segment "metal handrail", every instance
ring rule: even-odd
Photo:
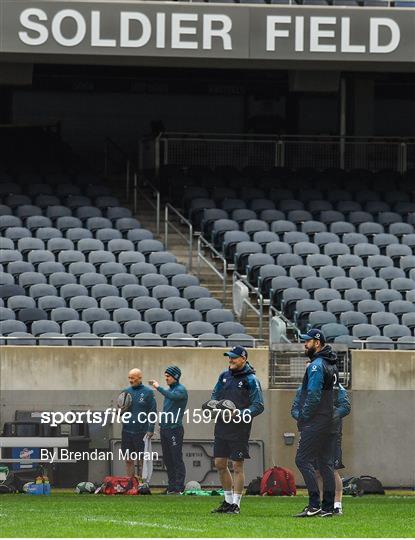
[[[227,261],[220,252],[216,250],[212,244],[208,242],[208,240],[201,235],[198,236],[197,253],[197,273],[200,278],[200,261],[203,261],[219,278],[223,284],[223,294],[222,299],[224,304],[226,302],[227,294]],[[223,272],[221,273],[213,263],[208,259],[204,255],[202,249],[208,249],[213,256],[221,261],[223,265]]]
[[[168,202],[165,206],[165,228],[164,243],[167,250],[168,248],[168,236],[169,226],[182,238],[189,247],[188,252],[188,269],[190,272],[192,268],[193,250],[193,226],[191,222],[187,219],[175,208]],[[170,211],[179,218],[180,222],[188,227],[188,237],[185,236],[180,229],[173,224],[169,219],[169,211]]]
[[[291,328],[299,334],[301,333],[294,323],[287,318],[283,313],[279,311],[272,304],[270,300],[269,313],[270,311],[269,322],[269,346],[271,349],[271,332],[272,314],[273,314],[281,319],[286,325],[286,326]],[[293,343],[285,336],[281,336],[286,339],[286,343]]]
[[[0,340],[10,341],[9,340],[31,341],[35,340],[37,342],[42,339],[54,341],[60,341],[64,340],[70,342],[74,340],[85,341],[96,340],[103,341],[110,341],[110,346],[114,346],[114,342],[119,341],[131,340],[132,342],[139,338],[139,334],[135,336],[125,336],[127,337],[119,336],[109,337],[103,336],[55,336],[44,336],[46,337],[38,336],[6,336],[0,335]],[[199,337],[175,337],[169,338],[169,337],[153,336],[144,338],[149,341],[160,341],[160,339],[165,342],[169,339],[176,341],[190,342],[188,341],[196,342],[200,348],[201,346]],[[218,337],[207,337],[202,339],[204,342],[213,341],[217,341]],[[258,343],[263,342],[263,339],[252,338],[254,342],[254,348],[256,348]],[[132,347],[144,347],[141,345],[137,345],[133,344]],[[222,347],[218,348],[228,348],[229,344]],[[36,346],[42,346],[37,343]],[[1,345],[5,347],[9,345]],[[11,343],[10,346],[14,346]]]
[[[161,203],[161,196],[159,190],[149,181],[142,176],[143,186],[148,186],[151,190],[153,195],[156,199],[155,204],[153,201],[147,194],[140,186],[138,180],[138,173],[134,171],[133,192],[133,198],[134,212],[137,213],[138,201],[138,192],[156,212],[156,232],[158,236],[160,233],[160,225]]]
[[[251,309],[253,310],[255,314],[259,317],[259,334],[261,341],[263,337],[263,305],[259,303],[259,308],[255,307],[248,299],[244,298],[243,303],[247,305]],[[237,280],[241,280],[251,293],[256,294],[257,292],[255,288],[248,281],[245,276],[242,275],[235,270],[233,273],[233,284]]]

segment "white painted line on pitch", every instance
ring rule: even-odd
[[[185,527],[154,523],[150,523],[145,521],[140,521],[122,520],[102,518],[93,518],[85,517],[84,520],[85,521],[103,522],[117,524],[134,526],[134,525],[151,527],[155,528],[174,529],[182,531],[197,532],[205,532],[205,529]]]

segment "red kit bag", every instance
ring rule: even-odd
[[[260,495],[281,496],[291,496],[296,495],[296,488],[294,476],[291,470],[280,467],[273,467],[267,470],[266,470],[261,480]]]

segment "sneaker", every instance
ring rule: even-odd
[[[228,510],[225,511],[226,514],[240,514],[240,507],[236,504],[230,504]]]
[[[305,507],[303,511],[293,516],[294,517],[303,518],[310,517],[314,517],[320,514],[321,513],[321,509],[319,508],[307,506],[308,507]]]
[[[227,511],[232,505],[224,500],[221,503],[218,508],[212,510],[211,513],[227,513]]]
[[[320,514],[319,514],[321,518],[333,517],[333,511],[331,511],[321,510]]]
[[[165,493],[165,495],[180,495],[181,493],[175,490],[167,490]]]
[[[335,508],[333,514],[335,516],[343,515],[342,509],[340,508]]]

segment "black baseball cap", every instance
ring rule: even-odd
[[[248,353],[244,347],[240,346],[235,346],[229,351],[224,353],[224,356],[227,356],[231,358],[235,358],[242,357],[246,359],[247,359],[248,355]]]
[[[321,343],[325,343],[325,337],[322,331],[314,328],[309,330],[306,334],[301,334],[299,338],[303,341],[305,341],[313,339],[319,340]]]

